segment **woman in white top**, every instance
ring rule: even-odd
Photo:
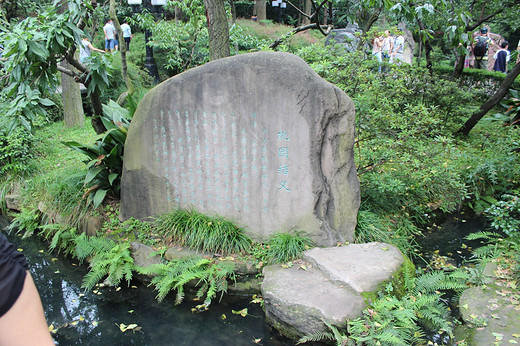
[[[97,52],[104,53],[104,51],[99,49],[95,48],[86,37],[83,37],[82,40],[80,47],[80,52],[79,56],[80,60],[81,63],[85,63],[88,57],[89,58],[91,54],[91,51],[95,51]]]

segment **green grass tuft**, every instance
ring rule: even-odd
[[[158,233],[171,238],[171,240],[183,246],[198,250],[227,254],[234,253],[241,253],[246,251],[250,248],[252,241],[250,237],[246,235],[243,228],[237,226],[231,221],[219,216],[210,216],[202,214],[194,210],[180,209],[170,213],[159,216],[155,221]]]

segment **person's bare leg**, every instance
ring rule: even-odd
[[[12,345],[21,346],[31,346],[36,345],[40,346],[55,345],[49,331],[39,294],[32,278],[29,272],[27,272],[22,292],[11,309],[0,318],[0,346],[8,346]]]

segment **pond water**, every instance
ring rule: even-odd
[[[261,345],[290,345],[294,343],[283,339],[266,324],[264,314],[259,304],[250,303],[250,297],[227,297],[219,303],[215,300],[208,311],[193,314],[190,309],[201,302],[187,301],[175,307],[173,294],[168,295],[160,304],[155,298],[156,292],[139,282],[132,282],[130,287],[123,286],[118,292],[113,288],[104,287],[93,291],[84,291],[81,287],[82,280],[87,271],[86,265],[81,265],[75,261],[48,253],[46,244],[35,238],[24,239],[12,234],[7,237],[21,249],[30,263],[30,270],[40,294],[48,323],[59,329],[53,336],[57,345],[249,345],[257,343]],[[129,330],[123,333],[118,326],[122,323],[126,325],[135,324],[142,328],[136,332]],[[237,311],[248,308],[248,314],[244,317],[232,313],[232,309]],[[4,229],[7,223],[0,215],[0,229]]]
[[[84,291],[81,287],[82,280],[87,271],[86,265],[81,265],[75,261],[48,253],[47,245],[35,238],[24,239],[12,234],[7,236],[22,249],[30,264],[30,269],[41,296],[48,323],[59,329],[54,336],[57,345],[249,345],[257,343],[261,345],[293,345],[294,343],[283,338],[266,324],[264,314],[259,305],[250,303],[250,297],[225,297],[221,303],[214,301],[208,312],[192,313],[190,309],[201,302],[186,300],[182,305],[174,306],[174,294],[169,294],[161,304],[155,298],[156,292],[139,282],[132,282],[130,288],[124,284],[118,292],[113,288],[103,287],[93,291]],[[424,237],[417,240],[422,249],[422,258],[427,261],[440,261],[439,266],[453,265],[458,266],[471,257],[470,249],[480,243],[467,241],[463,238],[472,232],[489,230],[485,219],[461,214],[448,216],[430,230],[424,232]],[[449,345],[450,340],[435,334],[428,334],[428,340]],[[121,323],[126,325],[137,324],[140,328],[138,332],[127,331],[123,333],[119,327]],[[237,311],[248,308],[248,315],[244,317],[232,313],[232,309]],[[4,229],[8,222],[0,216],[0,229]],[[415,264],[424,266],[425,262],[417,259]]]
[[[421,255],[424,260],[417,258],[415,261],[416,265],[423,266],[427,263],[432,263],[437,264],[444,269],[450,269],[445,266],[459,266],[471,259],[471,250],[482,245],[481,240],[469,241],[464,238],[470,234],[477,232],[490,231],[489,221],[484,217],[471,214],[458,213],[445,216],[440,222],[434,223],[432,227],[423,231],[423,237],[418,238],[417,241],[421,249]]]

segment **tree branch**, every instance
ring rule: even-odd
[[[512,85],[516,78],[520,73],[520,63],[517,63],[514,67],[506,76],[500,85],[498,90],[485,102],[480,106],[479,110],[470,117],[466,122],[456,133],[465,136],[467,136],[477,123],[496,105],[503,99],[509,90],[510,86]]]
[[[311,16],[306,13],[302,11],[296,6],[289,1],[287,0],[285,1],[290,4],[294,9],[302,15],[309,19],[311,19]]]
[[[279,45],[284,42],[287,38],[299,32],[305,31],[311,29],[319,29],[326,37],[332,28],[332,25],[320,25],[317,23],[312,23],[310,24],[298,27],[294,29],[280,38],[274,41],[269,47],[270,49],[274,49]],[[323,31],[323,29],[326,29],[327,31]]]
[[[77,74],[70,70],[65,68],[58,64],[57,65],[57,70],[64,74],[65,74],[73,78],[77,78],[78,77]]]

